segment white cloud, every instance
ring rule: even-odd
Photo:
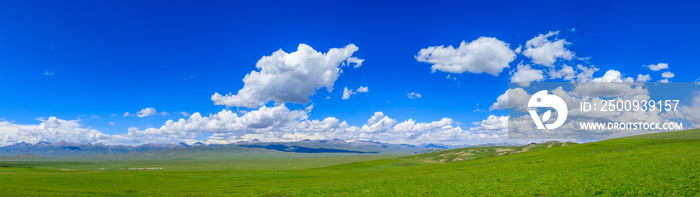
[[[369,92],[368,87],[365,87],[361,86],[355,91],[365,93]]]
[[[550,32],[546,34],[540,34],[532,39],[527,41],[523,53],[524,56],[531,58],[533,63],[551,67],[559,58],[563,59],[570,60],[574,57],[574,53],[568,50],[565,46],[572,44],[563,39],[559,39],[555,37],[552,41],[550,38],[559,34],[559,30],[554,32]]]
[[[355,93],[352,89],[348,89],[346,86],[343,91],[343,94],[342,99],[345,100],[349,99],[352,94],[356,94]]]
[[[370,134],[382,132],[387,132],[390,128],[398,122],[394,119],[392,119],[385,115],[381,112],[375,112],[375,114],[368,120],[366,124],[361,127],[361,131],[364,133],[368,133]]]
[[[576,80],[580,82],[586,82],[592,80],[592,75],[600,69],[595,67],[596,66],[586,67],[580,64],[576,66],[579,70],[579,72],[576,76]]]
[[[485,120],[480,121],[482,122],[474,122],[473,124],[479,126],[471,128],[470,130],[478,131],[480,133],[484,133],[502,135],[507,135],[508,123],[509,117],[507,116],[501,116],[489,115],[489,117]]]
[[[188,115],[190,114],[184,111],[178,113],[181,114],[181,115],[187,117],[185,116],[190,116]]]
[[[563,78],[564,80],[571,81],[576,77],[576,72],[573,67],[567,65],[563,65],[561,69],[559,70],[557,70],[551,69],[548,73],[550,77],[550,79],[554,79]]]
[[[624,78],[622,74],[619,71],[615,70],[608,70],[603,76],[599,78],[595,78],[590,81],[593,82],[634,82],[634,79],[630,77]]]
[[[670,111],[666,113],[676,113],[676,117],[670,117],[673,118],[678,118],[687,120],[691,123],[694,128],[700,128],[700,92],[695,92],[691,94],[692,98],[689,103],[685,104],[680,104],[678,107],[678,111],[674,112]]]
[[[273,107],[268,107],[264,106],[241,115],[225,109],[216,114],[211,114],[207,117],[203,117],[200,113],[194,113],[187,119],[182,118],[177,121],[170,120],[166,121],[164,125],[159,128],[149,128],[142,130],[135,128],[129,130],[129,135],[164,135],[187,136],[186,133],[197,133],[201,132],[212,133],[225,133],[241,135],[246,134],[266,132],[278,132],[294,130],[287,127],[308,117],[306,111],[302,110],[290,110],[284,105],[280,105]]]
[[[447,118],[443,118],[439,121],[427,122],[420,122],[410,119],[400,123],[395,120],[388,117],[381,112],[377,112],[366,122],[368,123],[360,127],[350,126],[345,122],[341,122],[334,118],[327,118],[322,121],[305,121],[303,129],[306,135],[315,136],[323,136],[327,138],[332,135],[336,138],[347,140],[357,139],[372,140],[393,143],[423,144],[427,143],[456,144],[463,144],[484,143],[492,141],[504,140],[507,135],[499,135],[492,131],[488,131],[484,128],[490,128],[493,126],[487,125],[482,127],[482,125],[466,130],[456,126],[454,120]],[[505,131],[498,131],[501,134]]]
[[[586,96],[593,97],[597,96],[614,97],[632,97],[640,95],[647,95],[648,91],[642,87],[632,83],[630,83],[634,81],[611,81],[614,82],[628,82],[626,83],[580,83],[576,85],[574,89],[571,93],[577,96]],[[602,82],[610,82],[608,81],[599,81]]]
[[[649,74],[644,75],[640,74],[638,74],[636,81],[639,82],[647,82],[651,80],[651,78]]]
[[[355,91],[351,90],[353,89],[349,89],[346,87],[344,88],[343,93],[342,99],[345,100],[349,99],[351,95],[359,93],[365,93],[369,92],[368,88],[366,87],[361,86]]]
[[[523,83],[536,82],[541,81],[545,79],[542,70],[534,69],[531,68],[530,65],[524,64],[526,65],[520,64],[518,64],[516,71],[511,78],[511,82],[518,83]]]
[[[650,70],[654,71],[658,71],[664,69],[668,69],[668,64],[666,63],[659,63],[655,65],[651,64],[653,65],[647,65],[646,68],[647,66]]]
[[[448,143],[463,140],[462,137],[468,136],[461,128],[453,125],[454,121],[449,118],[444,118],[438,121],[428,122],[417,122],[411,119],[397,124],[392,128],[392,130],[386,138],[391,138],[403,140],[406,142],[439,143]]]
[[[462,73],[466,72],[475,73],[487,73],[496,76],[505,68],[509,68],[509,63],[515,59],[516,55],[509,47],[508,43],[501,41],[495,38],[485,37],[481,37],[469,43],[462,41],[458,49],[451,46],[433,46],[421,49],[415,57],[418,61],[433,64],[431,68],[433,72],[438,70],[443,72],[456,73]]]
[[[413,92],[408,93],[407,95],[409,99],[421,98],[422,96],[421,94]]]
[[[499,110],[508,109],[510,105],[511,106],[524,106],[527,102],[531,96],[523,89],[521,88],[512,88],[514,89],[509,89],[503,94],[498,97],[496,102],[491,105],[493,106],[490,106],[489,110]],[[513,98],[510,101],[509,98]],[[513,102],[509,104],[509,102]]]
[[[492,120],[486,121],[482,125],[466,130],[454,125],[454,121],[449,118],[444,118],[438,121],[428,122],[417,122],[411,119],[400,123],[381,112],[377,112],[367,120],[366,124],[359,126],[351,126],[346,121],[341,121],[334,117],[329,117],[322,120],[306,120],[308,111],[298,110],[290,110],[283,105],[275,107],[263,107],[259,110],[255,110],[242,115],[226,110],[204,117],[195,112],[189,119],[181,119],[177,122],[169,121],[160,128],[151,128],[144,130],[134,128],[129,131],[129,136],[179,136],[183,139],[196,133],[203,132],[213,133],[208,142],[213,143],[229,143],[237,141],[257,139],[265,141],[287,141],[307,139],[373,140],[382,142],[419,144],[426,143],[463,144],[476,143],[484,143],[483,139],[488,140],[503,140],[507,136],[495,131],[499,125]]]
[[[608,70],[602,77],[594,78],[589,81],[592,82],[609,82],[607,83],[579,83],[575,86],[573,91],[571,93],[577,96],[587,96],[594,97],[598,96],[617,97],[631,97],[641,95],[647,95],[648,91],[642,87],[634,84],[635,80],[631,77],[624,77],[623,74],[616,70]],[[614,83],[608,83],[610,82],[616,82]],[[643,75],[642,79],[645,77]]]
[[[352,67],[355,68],[359,68],[362,64],[364,61],[364,59],[360,59],[356,57],[349,57],[346,61],[348,65],[351,64],[356,64]]]
[[[352,54],[359,49],[355,45],[350,44],[342,48],[332,48],[326,53],[318,52],[306,44],[300,44],[295,52],[287,53],[280,49],[269,56],[265,56],[258,61],[256,67],[260,71],[253,71],[245,76],[243,80],[244,86],[235,95],[230,93],[226,95],[222,95],[217,92],[211,98],[216,105],[235,106],[252,108],[261,106],[267,103],[271,100],[279,104],[288,102],[295,103],[306,103],[310,101],[309,96],[313,95],[318,90],[325,87],[330,92],[332,92],[334,84],[341,72],[340,66],[345,65],[345,62],[357,64],[355,68],[363,62],[357,58],[351,58]]]
[[[50,71],[46,71],[42,73],[42,75],[47,76],[51,76],[55,74],[55,73]]]
[[[143,109],[138,112],[137,112],[136,116],[140,118],[142,118],[157,114],[156,110],[152,107],[148,107]]]
[[[669,83],[669,80],[667,79],[662,79],[657,82],[665,83]]]
[[[51,142],[62,141],[85,143],[125,144],[130,145],[149,143],[163,143],[194,142],[196,137],[209,133],[208,143],[229,143],[237,141],[257,139],[265,141],[288,141],[306,139],[372,140],[393,143],[421,144],[425,143],[464,144],[484,143],[490,140],[503,140],[506,136],[490,130],[497,129],[497,124],[489,120],[468,130],[462,129],[451,118],[443,118],[439,121],[427,122],[418,122],[411,119],[400,123],[381,112],[377,112],[367,120],[366,124],[359,126],[351,126],[345,121],[341,121],[334,117],[329,117],[322,120],[307,120],[309,111],[303,110],[290,110],[284,104],[273,107],[265,107],[240,114],[226,109],[214,114],[203,116],[199,113],[193,113],[190,117],[166,121],[161,127],[141,129],[134,127],[129,128],[127,134],[109,135],[79,124],[79,120],[65,121],[52,116],[47,120],[39,119],[43,122],[38,125],[19,125],[4,121],[0,121],[0,145],[9,145],[20,142],[35,143],[41,141],[47,141]]]
[[[126,117],[130,115],[130,113],[129,112],[125,112],[123,115],[123,117]]]
[[[666,79],[670,78],[673,78],[675,76],[674,73],[673,73],[669,71],[662,73],[662,75],[660,75],[664,78],[668,78]]]
[[[550,79],[558,79],[560,78],[564,80],[569,81],[587,82],[593,80],[593,74],[599,70],[599,69],[592,65],[589,67],[584,66],[580,64],[575,67],[577,68],[564,64],[558,71],[554,68],[549,69],[547,73]]]
[[[81,143],[96,142],[111,137],[96,130],[87,128],[79,124],[79,120],[63,120],[52,116],[47,119],[38,119],[42,122],[37,125],[20,125],[5,121],[0,122],[0,146],[5,146],[20,142],[35,143],[42,141],[55,142],[60,141],[64,141]]]
[[[115,123],[113,122],[109,122],[109,125],[115,125]]]

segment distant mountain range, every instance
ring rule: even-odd
[[[45,157],[76,156],[107,154],[123,154],[135,152],[141,152],[174,148],[187,147],[191,146],[184,143],[172,144],[147,144],[136,146],[112,145],[106,145],[98,143],[96,144],[87,143],[83,144],[66,142],[63,141],[52,143],[42,141],[35,144],[25,143],[19,143],[12,145],[0,147],[0,156],[8,156],[24,154],[36,154]]]
[[[331,140],[323,139],[325,140],[305,140],[293,142],[262,142],[257,140],[236,142],[231,144],[215,144],[209,145],[199,142],[190,145],[182,142],[174,144],[145,144],[136,146],[95,144],[87,143],[74,143],[61,141],[52,143],[42,141],[35,144],[25,143],[19,143],[12,145],[0,147],[0,156],[12,156],[26,154],[35,154],[42,157],[66,157],[100,155],[114,155],[165,150],[173,150],[189,152],[196,151],[249,151],[244,149],[261,150],[266,150],[284,152],[307,153],[406,153],[429,152],[440,150],[455,148],[454,146],[449,146],[437,144],[412,145],[406,144],[393,144],[371,141],[360,140],[356,141],[347,141],[335,139]]]

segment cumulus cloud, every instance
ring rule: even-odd
[[[168,136],[172,138],[185,139],[193,137],[197,134],[203,132],[212,134],[208,139],[207,143],[229,143],[237,141],[257,139],[264,141],[289,141],[307,139],[373,140],[382,142],[419,144],[424,143],[467,144],[472,143],[484,143],[480,139],[497,140],[503,140],[506,136],[496,132],[491,120],[482,125],[477,124],[474,128],[467,130],[455,125],[453,120],[449,118],[444,118],[438,121],[428,122],[418,122],[411,119],[400,123],[395,119],[390,118],[382,112],[375,112],[362,126],[351,126],[345,121],[341,121],[334,117],[328,117],[322,120],[308,120],[307,111],[301,110],[290,110],[283,105],[273,107],[265,107],[242,114],[237,114],[229,110],[222,110],[221,112],[204,117],[197,113],[192,114],[189,118],[176,121],[169,120],[159,128],[150,128],[143,130],[130,127],[128,136]]]
[[[572,95],[581,96],[589,96],[593,97],[597,96],[616,97],[630,97],[640,95],[647,95],[648,91],[644,88],[634,83],[635,82],[634,78],[630,77],[624,77],[623,74],[616,70],[608,70],[602,77],[594,78],[589,81],[592,82],[605,82],[603,83],[579,83],[575,86],[573,91],[571,93]]]
[[[599,69],[592,65],[590,66],[584,66],[580,64],[577,65],[576,68],[563,64],[560,69],[550,68],[547,72],[549,79],[562,79],[566,81],[579,82],[587,82],[593,80],[593,76]]]
[[[495,38],[487,37],[481,37],[471,42],[462,41],[458,48],[451,46],[433,46],[421,49],[415,57],[419,62],[423,62],[433,64],[431,68],[433,72],[438,71],[453,73],[462,73],[466,72],[475,73],[487,73],[496,76],[505,68],[509,68],[509,63],[515,59],[516,55],[509,47],[508,43],[501,41]]]
[[[354,44],[350,44],[342,48],[332,48],[327,53],[318,52],[311,47],[305,44],[300,44],[295,52],[287,53],[280,49],[269,56],[265,56],[256,63],[256,67],[260,71],[253,71],[245,76],[243,80],[244,86],[239,90],[237,94],[231,94],[221,95],[218,92],[211,96],[211,100],[217,105],[244,107],[252,108],[261,106],[271,101],[279,104],[288,102],[295,103],[306,103],[310,101],[309,96],[313,95],[318,90],[325,87],[330,92],[332,92],[334,84],[341,72],[341,65],[355,64],[357,68],[363,61],[357,58],[352,58],[353,53],[359,49]]]
[[[157,114],[156,110],[152,107],[148,107],[143,109],[138,112],[137,112],[136,116],[140,118],[142,118]]]
[[[364,61],[364,59],[360,59],[356,57],[349,57],[346,61],[348,65],[353,64],[354,64],[353,68],[359,68],[362,64]]]
[[[649,69],[653,71],[657,71],[665,69],[668,69],[668,64],[666,63],[659,63],[657,64],[647,65],[646,67],[650,68]]]
[[[470,133],[460,127],[453,125],[454,121],[449,118],[444,118],[438,121],[428,122],[417,122],[411,119],[408,120],[395,125],[385,138],[401,139],[408,143],[414,143],[418,142],[427,143],[436,143],[455,144],[464,143],[472,138],[474,133]]]
[[[694,128],[700,128],[700,92],[695,92],[691,94],[692,97],[689,103],[690,104],[683,104],[678,107],[678,111],[674,114],[675,117],[672,116],[668,118],[678,118],[687,120],[691,123]],[[667,113],[675,113],[671,111]]]
[[[594,66],[587,67],[579,64],[577,67],[579,69],[579,73],[576,76],[576,80],[579,82],[586,82],[592,80],[593,76],[593,74],[599,70],[599,68],[597,68]]]
[[[369,92],[368,87],[365,87],[361,86],[355,91],[365,93]]]
[[[359,93],[365,93],[369,92],[368,88],[366,87],[361,86],[355,91],[351,90],[353,89],[349,89],[346,87],[344,88],[343,93],[342,99],[345,100],[349,99],[351,95]]]
[[[65,141],[81,143],[95,142],[109,138],[111,137],[96,130],[85,127],[79,123],[79,120],[63,120],[52,116],[47,119],[38,119],[42,122],[37,125],[20,125],[5,121],[0,122],[0,146],[5,146],[20,142],[35,143],[42,141],[54,142],[61,141]]]
[[[504,131],[496,131],[493,126],[486,124],[485,125],[477,124],[474,128],[466,129],[456,126],[454,120],[447,118],[443,118],[437,121],[427,122],[419,122],[412,119],[407,120],[400,123],[394,119],[390,118],[381,112],[377,112],[369,118],[366,124],[360,127],[354,126],[350,126],[345,122],[340,122],[338,119],[330,117],[320,121],[316,120],[303,122],[304,135],[317,136],[333,136],[337,138],[346,140],[353,139],[373,140],[377,141],[395,143],[423,144],[427,143],[458,144],[470,144],[504,140],[507,135],[502,135]]]
[[[345,100],[349,99],[352,94],[355,94],[352,89],[348,89],[346,86],[343,91],[343,94],[342,99]]]
[[[290,141],[308,139],[370,140],[393,143],[421,144],[426,143],[440,143],[458,145],[490,142],[488,140],[504,140],[506,136],[502,134],[492,117],[468,129],[462,128],[450,118],[443,118],[437,121],[427,122],[420,122],[410,119],[400,123],[381,112],[374,113],[363,126],[353,126],[334,117],[328,117],[322,120],[308,120],[308,110],[290,110],[284,104],[273,107],[264,107],[248,112],[238,113],[225,109],[217,113],[204,116],[199,113],[194,113],[188,117],[177,120],[169,120],[159,127],[141,129],[134,127],[129,128],[127,134],[109,135],[79,124],[79,120],[68,121],[52,117],[46,120],[41,119],[42,123],[38,125],[19,125],[4,121],[0,121],[0,145],[9,145],[20,142],[35,143],[41,141],[47,141],[51,142],[62,141],[85,143],[125,144],[130,145],[149,143],[161,143],[194,142],[196,138],[209,134],[206,143],[229,143],[244,140],[258,139],[264,141]]]
[[[490,116],[486,119],[479,122],[475,122],[471,124],[477,125],[479,125],[470,129],[471,130],[478,131],[479,133],[483,133],[501,135],[507,135],[508,130],[508,123],[509,117],[507,116],[502,116],[488,115]]]
[[[638,74],[636,81],[639,82],[647,82],[651,80],[651,78],[649,74],[644,75],[640,74]]]
[[[398,122],[394,119],[392,119],[385,115],[381,112],[375,112],[375,114],[368,120],[366,124],[361,127],[361,131],[364,133],[373,134],[383,132],[387,132],[390,128]]]
[[[123,115],[123,117],[126,117],[130,115],[130,113],[129,112],[125,112]]]
[[[498,97],[496,102],[491,105],[489,109],[490,110],[499,110],[508,109],[510,105],[511,106],[524,106],[528,101],[531,96],[524,89],[520,88],[512,88],[514,89],[509,89],[503,94]],[[513,102],[509,104],[509,102]]]
[[[243,134],[256,133],[266,131],[283,131],[290,123],[308,118],[307,112],[303,110],[290,110],[284,105],[280,105],[273,107],[268,107],[264,106],[256,110],[253,110],[244,114],[240,115],[230,110],[225,109],[216,114],[211,114],[207,117],[203,117],[200,113],[194,113],[187,119],[182,118],[177,121],[170,120],[166,121],[164,125],[159,128],[149,128],[142,130],[135,128],[129,128],[129,135],[164,135],[187,136],[183,134],[200,132],[213,133],[228,133]]]
[[[533,63],[551,67],[558,59],[563,59],[570,60],[574,57],[574,53],[568,50],[565,46],[572,44],[564,39],[559,39],[555,36],[559,34],[559,30],[545,34],[541,34],[527,41],[525,47],[524,51],[522,53],[527,57],[531,58]]]
[[[661,74],[662,77],[667,79],[672,78],[675,76],[674,73],[673,73],[669,71],[665,72]]]
[[[422,96],[421,94],[413,92],[411,92],[407,94],[408,98],[411,99],[421,98]]]
[[[591,82],[634,82],[634,79],[630,77],[623,77],[622,73],[616,70],[609,70],[601,77],[592,79]]]
[[[578,96],[586,96],[593,97],[597,96],[614,97],[631,97],[639,95],[647,95],[648,91],[644,88],[633,83],[578,83],[570,94]],[[619,82],[618,80],[614,82]]]
[[[517,68],[515,72],[512,76],[511,78],[511,82],[518,83],[523,83],[536,82],[541,81],[545,79],[542,70],[534,69],[532,69],[530,65],[524,64],[518,64]]]
[[[551,70],[548,73],[550,77],[550,79],[557,79],[561,78],[568,81],[571,81],[575,79],[577,73],[574,68],[565,64],[565,66],[564,64],[560,70],[549,69]]]

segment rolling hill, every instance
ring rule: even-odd
[[[510,155],[542,149],[566,146],[576,143],[568,142],[549,141],[544,143],[532,143],[525,146],[502,146],[480,147],[463,148],[446,150],[410,156],[402,157],[402,159],[411,159],[435,163],[448,163],[492,157],[497,156]]]

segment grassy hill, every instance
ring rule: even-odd
[[[454,149],[416,155],[403,157],[400,159],[410,159],[435,163],[448,163],[492,157],[499,156],[516,154],[531,151],[542,149],[565,146],[576,143],[568,142],[549,141],[544,143],[535,144],[531,144],[524,146],[510,146],[488,147],[478,147]]]
[[[612,196],[624,195],[693,196],[700,195],[700,139],[667,139],[682,136],[700,136],[700,129],[607,140],[593,143],[575,144],[553,143],[518,147],[467,148],[388,159],[365,161],[317,168],[286,170],[237,170],[203,171],[198,170],[182,171],[156,170],[108,171],[74,171],[50,169],[19,163],[0,162],[0,195],[133,195],[198,196],[221,195],[256,196],[397,196],[462,196],[466,195],[485,196],[500,195],[513,196],[553,196],[566,195],[591,196],[595,195]],[[464,159],[457,163],[456,158]]]

